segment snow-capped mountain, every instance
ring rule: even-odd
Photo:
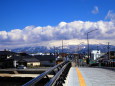
[[[58,52],[58,53],[62,52],[62,46],[58,47],[48,47],[42,46],[39,46],[35,47],[26,47],[13,49],[11,50],[15,52],[19,52],[34,53],[49,53]],[[63,46],[63,52],[70,53],[86,53],[87,51],[87,45],[80,46],[76,45],[70,45],[68,46]],[[102,52],[107,52],[108,51],[108,45],[90,45],[89,49],[90,47],[90,50],[100,50]],[[109,46],[110,47],[110,51],[115,51],[115,46]]]

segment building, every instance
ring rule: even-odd
[[[33,56],[31,56],[25,53],[17,53],[9,51],[0,51],[0,67],[3,68],[15,68],[19,66],[19,65],[23,65],[27,67],[32,66],[30,67],[34,66],[32,67],[36,66],[40,66],[40,63],[38,59],[37,59]]]
[[[40,62],[40,66],[54,66],[55,64],[55,56],[53,55],[35,55],[34,57],[38,59]]]
[[[92,50],[91,53],[91,57],[90,58],[91,60],[95,60],[100,57],[101,53],[100,50]]]
[[[108,53],[107,51],[107,57],[109,53],[110,57],[109,59],[115,59],[115,51],[111,51]]]
[[[25,65],[27,67],[39,67],[40,65],[40,61],[34,57],[30,57],[26,58],[28,57],[24,57],[20,60],[18,60],[18,64],[21,65]]]
[[[39,60],[32,56],[14,56],[8,59],[4,60],[3,66],[5,67],[3,68],[15,68],[19,66],[19,65],[23,65],[27,67],[33,67],[38,66],[36,67],[40,66],[40,64]]]
[[[64,61],[64,59],[60,54],[56,59],[56,64],[59,64]]]
[[[6,59],[9,59],[13,56],[17,56],[18,54],[17,53],[6,50],[2,51],[0,51],[0,68],[4,68],[5,66],[4,61],[5,63]]]
[[[2,60],[10,58],[10,57],[18,55],[17,53],[9,51],[0,51],[0,60]]]

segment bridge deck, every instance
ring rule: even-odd
[[[78,67],[71,67],[67,77],[66,82],[63,86],[115,86],[115,71],[99,68],[82,67],[76,68]]]

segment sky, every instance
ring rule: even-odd
[[[0,45],[1,49],[8,48],[12,48],[28,46],[36,46],[43,45],[52,46],[50,45],[56,46],[60,45],[60,41],[62,40],[66,40],[68,42],[65,44],[79,44],[81,41],[86,42],[86,33],[91,30],[98,29],[98,30],[93,32],[89,34],[90,42],[91,43],[96,43],[103,42],[101,43],[111,42],[111,44],[115,45],[113,42],[115,41],[114,37],[115,35],[115,0],[0,0]]]

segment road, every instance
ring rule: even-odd
[[[115,86],[115,71],[105,69],[99,68],[79,68],[79,69],[81,72],[87,84],[87,86]]]
[[[80,68],[75,67],[71,67],[71,68],[68,74],[66,82],[64,86],[71,86],[69,85],[74,86],[115,86],[115,71],[106,69],[98,68],[83,67],[78,67]]]

